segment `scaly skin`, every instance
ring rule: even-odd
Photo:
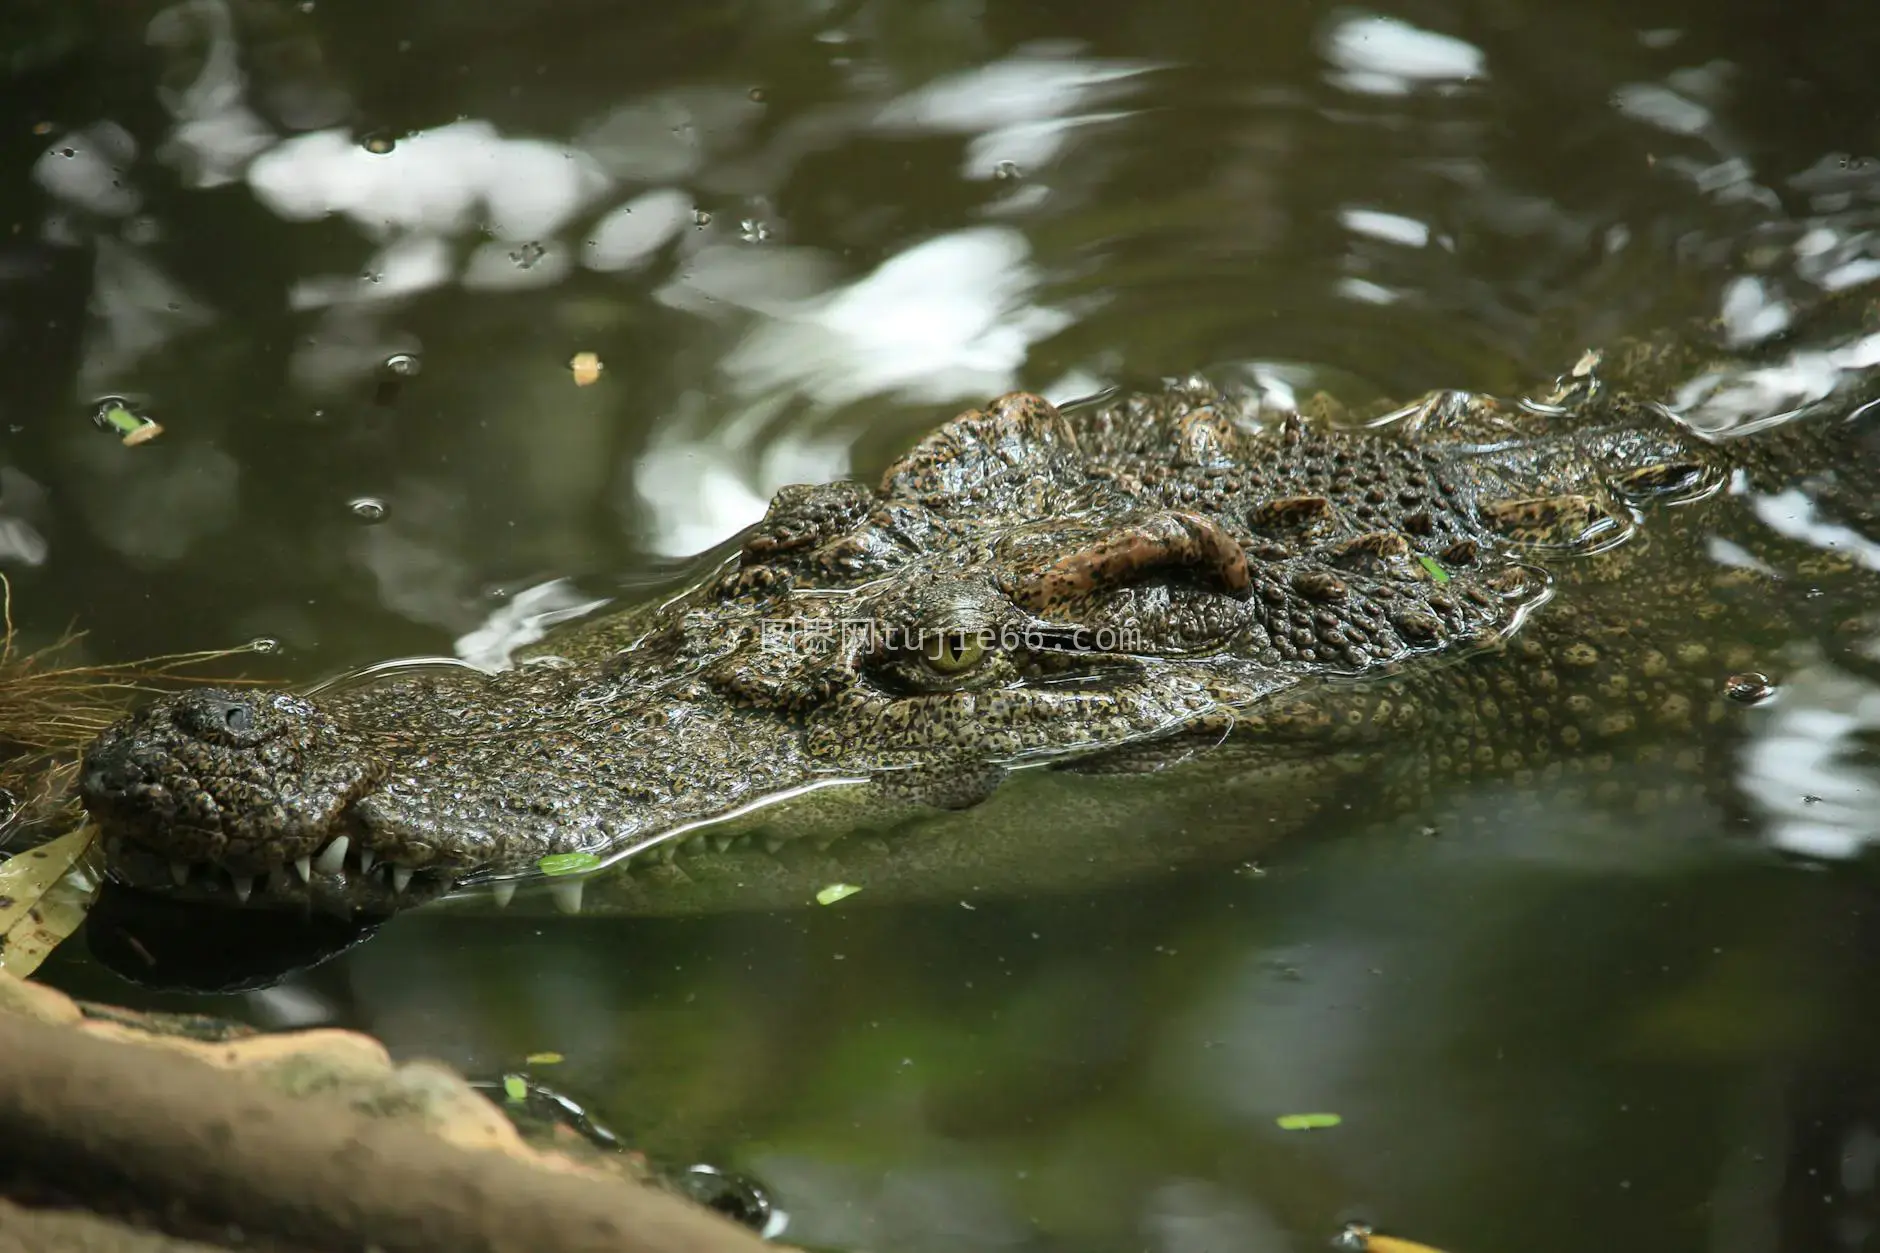
[[[556,881],[564,904],[652,913],[799,903],[829,881],[866,883],[872,895],[1041,888],[1115,880],[1179,862],[1236,857],[1308,823],[1328,804],[1421,805],[1446,779],[1497,774],[1522,787],[1600,781],[1636,744],[1665,766],[1704,771],[1739,716],[1722,694],[1731,672],[1775,663],[1771,642],[1793,632],[1774,605],[1782,580],[1821,575],[1831,562],[1762,532],[1726,484],[1773,489],[1826,462],[1827,424],[1714,443],[1581,370],[1538,405],[1441,392],[1363,430],[1291,415],[1270,420],[1201,385],[1065,413],[1020,393],[948,422],[887,471],[877,489],[851,482],[784,489],[735,555],[679,595],[566,629],[502,675],[434,668],[387,674],[310,695],[198,690],[160,700],[105,733],[88,752],[80,786],[118,879],[202,902],[392,912],[466,884],[534,879],[545,855],[595,853],[606,872]],[[1718,535],[1754,552],[1772,575],[1719,566],[1702,555]],[[1667,372],[1663,353],[1631,363],[1636,378]],[[1158,813],[1154,841],[1131,836]]]

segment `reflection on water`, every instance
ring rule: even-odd
[[[992,226],[925,239],[849,285],[782,304],[766,279],[773,267],[742,252],[722,256],[712,269],[713,299],[768,313],[719,363],[726,393],[714,404],[696,393],[682,399],[679,413],[656,429],[634,472],[636,492],[647,511],[645,544],[655,552],[675,556],[697,552],[760,519],[771,494],[785,484],[845,477],[854,432],[794,433],[769,429],[786,407],[806,403],[826,412],[872,399],[962,403],[1012,390],[1031,346],[1067,325],[1068,315],[1028,303],[1039,280],[1022,234]]]
[[[1419,87],[1435,88],[1462,84],[1485,77],[1486,65],[1482,51],[1464,40],[1418,28],[1394,17],[1354,13],[1335,18],[1323,40],[1325,58],[1331,68],[1330,81],[1349,91],[1388,96],[1404,95]]]
[[[1808,298],[1880,277],[1880,173],[1861,11],[1822,23],[1743,3],[1255,5],[701,4],[654,12],[575,0],[520,7],[140,0],[9,18],[0,249],[0,561],[41,639],[76,617],[103,658],[278,637],[277,663],[308,679],[397,654],[450,654],[491,667],[564,616],[660,584],[673,564],[751,522],[782,483],[874,473],[936,419],[1014,385],[1070,397],[1207,368],[1285,405],[1324,387],[1357,406],[1442,385],[1520,391],[1616,336],[1705,315],[1760,360],[1697,371],[1665,398],[1691,421],[1722,431],[1821,406],[1880,360],[1873,339],[1787,341]],[[1876,836],[1870,641],[1837,656],[1797,646],[1740,750],[1739,796],[1616,825],[1484,786],[1451,799],[1497,834],[1464,840],[1425,814],[1386,834],[1287,850],[1266,873],[1051,900],[870,908],[863,897],[801,915],[647,923],[405,916],[328,968],[214,1007],[269,1023],[345,1022],[488,1072],[546,1047],[569,1058],[551,1081],[669,1161],[705,1159],[761,1177],[803,1243],[914,1250],[1311,1248],[1355,1217],[1452,1248],[1869,1248],[1880,1093],[1864,976],[1880,946],[1859,854]],[[1751,497],[1769,533],[1879,564],[1865,539],[1795,493]],[[164,433],[128,449],[89,420],[100,396],[130,398]],[[76,988],[122,999],[126,987],[73,958],[55,973]],[[1337,1110],[1340,1129],[1287,1134],[1275,1116]],[[1755,569],[1761,557],[1719,537],[1712,559]],[[567,363],[587,352],[605,369],[577,388]]]
[[[1768,839],[1777,847],[1815,858],[1844,859],[1858,855],[1880,837],[1880,810],[1872,800],[1880,791],[1880,767],[1866,743],[1880,727],[1880,687],[1817,661],[1798,668],[1786,684],[1780,700],[1757,730],[1743,752],[1740,785],[1762,812]]]

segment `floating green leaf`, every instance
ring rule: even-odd
[[[100,411],[100,420],[122,434],[132,432],[142,425],[142,420],[127,408],[121,405],[110,405]]]
[[[562,1053],[551,1051],[529,1053],[525,1059],[526,1063],[532,1065],[553,1065],[562,1063],[565,1059]]]
[[[1335,1113],[1300,1113],[1279,1116],[1275,1121],[1281,1129],[1290,1131],[1324,1129],[1339,1126],[1343,1118]]]
[[[161,433],[163,428],[153,420],[136,412],[121,400],[111,399],[101,404],[94,414],[94,422],[100,428],[117,434],[128,447],[145,442]]]
[[[861,891],[861,886],[843,883],[837,883],[826,886],[817,892],[815,898],[818,904],[829,905],[836,903]]]
[[[540,858],[536,864],[544,875],[555,876],[572,874],[594,869],[601,864],[601,858],[596,854],[585,852],[573,852],[547,855]]]
[[[507,1074],[503,1076],[503,1088],[507,1100],[513,1103],[521,1103],[526,1100],[528,1093],[528,1085],[521,1075]]]
[[[1425,555],[1418,555],[1419,562],[1437,584],[1445,584],[1450,581],[1451,575],[1435,558]]]

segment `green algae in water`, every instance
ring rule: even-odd
[[[585,852],[566,853],[546,855],[538,860],[537,867],[544,875],[557,876],[579,873],[597,868],[601,863],[601,858],[596,854]]]
[[[528,1085],[523,1077],[513,1073],[504,1075],[502,1080],[505,1096],[510,1103],[523,1103],[528,1097]]]
[[[1418,559],[1420,563],[1438,585],[1449,583],[1451,577],[1449,573],[1435,558],[1425,555],[1419,555]]]
[[[819,905],[832,905],[861,891],[861,886],[843,883],[837,883],[826,886],[817,892],[815,898]]]

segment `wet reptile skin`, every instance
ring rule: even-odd
[[[1335,805],[1418,806],[1453,780],[1486,777],[1624,801],[1605,773],[1637,753],[1665,768],[1664,800],[1711,771],[1745,713],[1724,696],[1732,672],[1781,668],[1772,641],[1796,638],[1801,586],[1847,575],[1832,558],[1759,529],[1745,500],[1796,482],[1834,487],[1833,460],[1852,427],[1825,414],[1766,436],[1709,442],[1648,402],[1581,371],[1536,403],[1441,392],[1368,426],[1267,413],[1195,384],[1061,413],[1035,395],[1011,394],[945,424],[887,470],[877,488],[853,482],[783,489],[733,556],[674,597],[566,628],[501,675],[435,668],[386,675],[312,695],[193,690],[141,709],[89,750],[80,786],[120,880],[206,902],[391,911],[472,883],[532,878],[544,855],[592,852],[609,868],[585,879],[587,907],[652,913],[804,902],[820,883],[848,880],[878,891],[1021,890],[1116,879],[1174,862],[1238,857]],[[1720,536],[1757,559],[1756,569],[1715,563],[1703,554]]]

